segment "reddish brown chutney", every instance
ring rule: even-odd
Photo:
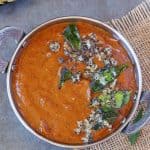
[[[82,143],[81,138],[83,134],[78,135],[73,131],[76,127],[76,122],[83,119],[87,118],[90,112],[89,103],[89,99],[87,93],[89,89],[89,80],[82,80],[76,84],[72,84],[69,80],[65,83],[61,90],[58,87],[58,73],[60,69],[61,65],[58,61],[58,58],[62,56],[67,59],[67,56],[64,56],[63,50],[63,46],[64,39],[62,34],[64,30],[68,23],[60,23],[58,24],[52,25],[42,29],[33,34],[27,42],[16,61],[16,66],[12,77],[13,85],[12,83],[13,96],[19,111],[25,120],[35,131],[49,139],[55,141],[63,143],[72,144],[77,144]],[[117,60],[119,64],[128,64],[128,67],[118,78],[117,84],[120,89],[125,89],[133,92],[130,100],[121,110],[121,114],[114,123],[111,132],[106,128],[93,132],[94,137],[94,141],[99,140],[107,136],[116,130],[120,125],[124,117],[128,115],[132,107],[133,101],[133,95],[136,89],[136,85],[134,71],[134,67],[131,62],[126,52],[116,39],[114,39],[109,33],[102,29],[84,22],[77,22],[76,25],[77,25],[81,35],[86,35],[92,32],[96,34],[98,39],[113,47],[113,57]],[[61,45],[59,52],[55,53],[51,52],[49,48],[49,43],[54,40],[58,41]],[[81,72],[84,68],[83,64],[77,63],[78,67]],[[99,67],[103,67],[103,63],[98,63]]]

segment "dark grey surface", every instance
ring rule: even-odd
[[[107,21],[111,19],[120,17],[124,15],[143,0],[17,0],[17,2],[13,4],[8,4],[4,6],[0,6],[0,28],[3,28],[5,26],[16,26],[22,28],[26,32],[28,32],[36,26],[43,22],[53,18],[64,16],[75,15],[86,16],[98,19],[103,21]],[[8,101],[6,90],[5,75],[0,75],[0,150],[56,150],[61,148],[56,147],[41,141],[29,133],[21,124],[17,119],[12,110]],[[7,54],[7,48],[6,51]]]

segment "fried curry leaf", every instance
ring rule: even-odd
[[[121,64],[123,65],[119,65],[115,67],[115,70],[117,74],[118,75],[125,70],[128,66],[127,64]]]
[[[121,108],[123,105],[128,103],[130,98],[130,92],[128,91],[117,91],[115,92],[114,93],[114,97],[113,95],[115,102],[115,107],[117,108]]]
[[[93,92],[97,92],[102,90],[104,87],[101,83],[100,85],[100,82],[97,80],[92,80],[91,84],[90,82],[90,87]]]
[[[118,115],[118,109],[120,108],[129,101],[130,97],[130,92],[128,91],[113,91],[110,93],[100,95],[97,99],[99,100],[99,102],[103,115],[103,119],[107,120],[110,124],[111,123],[115,120]]]
[[[59,87],[60,89],[63,85],[65,81],[70,80],[72,76],[72,72],[66,68],[62,68],[61,71],[59,83]]]
[[[120,91],[113,91],[110,93],[103,94],[101,95],[97,98],[99,101],[99,102],[103,109],[107,111],[107,109],[109,109],[111,107],[117,108],[117,109],[122,107],[124,105],[128,103],[130,99],[130,91],[124,91],[118,90]]]
[[[130,91],[124,91],[124,99],[123,104],[127,104],[129,102],[131,93]]]
[[[100,100],[100,103],[103,116],[103,119],[108,121],[109,123],[113,123],[116,118],[117,118],[118,114],[118,110],[112,106],[111,102],[112,100],[111,94],[104,94],[106,95],[102,95],[97,98]]]
[[[115,80],[120,74],[122,72],[127,68],[127,65],[125,64],[121,64],[123,65],[115,66],[108,66],[107,68],[107,66],[100,70],[94,73],[90,86],[93,92],[97,92],[101,91],[104,87]],[[96,79],[95,77],[96,75]]]
[[[77,26],[75,24],[72,24],[68,25],[64,31],[64,36],[65,38],[69,43],[73,49],[75,49],[80,50],[81,48],[81,41],[79,32]]]
[[[130,140],[131,145],[135,144],[137,140],[140,135],[140,131],[137,132],[128,136],[129,142]],[[137,115],[134,121],[132,122],[135,123],[141,119],[143,115],[143,109],[140,109],[140,110]]]
[[[105,110],[104,112],[102,108],[102,112],[103,114],[103,119],[106,120],[111,124],[114,122],[118,115],[118,110],[114,108],[111,107],[109,110],[110,111],[105,112]]]
[[[111,103],[111,95],[107,94],[103,94],[102,96],[101,94],[98,98],[100,102],[101,108],[103,112],[107,112],[110,111],[111,107],[112,107],[110,101]]]
[[[102,124],[98,123],[94,125],[92,129],[95,130],[99,130],[101,126],[101,125]]]

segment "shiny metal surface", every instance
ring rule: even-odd
[[[57,18],[44,23],[37,27],[25,36],[21,42],[19,44],[14,54],[13,55],[8,68],[7,79],[7,90],[10,103],[17,117],[26,129],[39,138],[51,144],[53,144],[57,146],[68,148],[83,148],[91,146],[102,142],[106,140],[122,130],[129,122],[133,116],[138,106],[142,88],[142,80],[141,71],[138,59],[134,51],[130,45],[127,41],[122,35],[112,28],[106,24],[100,21],[93,19],[84,17],[74,16],[69,16],[71,17],[67,17]],[[119,41],[126,50],[132,62],[135,66],[135,70],[136,80],[138,87],[138,91],[137,98],[134,105],[132,110],[125,123],[120,126],[116,131],[109,136],[105,138],[104,139],[90,144],[82,145],[69,145],[61,143],[58,143],[54,141],[49,140],[35,132],[26,122],[21,116],[15,105],[12,95],[11,86],[11,77],[12,67],[14,62],[17,58],[18,52],[19,54],[20,49],[24,43],[32,34],[36,32],[42,28],[47,27],[45,26],[61,22],[75,22],[77,21],[82,21],[87,22],[94,25],[98,26],[106,30],[112,34],[113,36],[114,37],[119,40]]]

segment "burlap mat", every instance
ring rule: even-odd
[[[149,89],[150,91],[150,0],[145,0],[139,5],[125,16],[119,19],[115,19],[108,23],[112,26],[126,37],[130,43],[133,47],[140,61],[141,67],[142,67],[143,81],[143,89]],[[118,134],[114,136],[110,139],[103,143],[90,148],[88,149],[93,150],[150,150],[150,125],[146,125],[141,132],[141,136],[139,138],[137,142],[134,146],[131,146],[128,140],[127,136],[122,133]]]

